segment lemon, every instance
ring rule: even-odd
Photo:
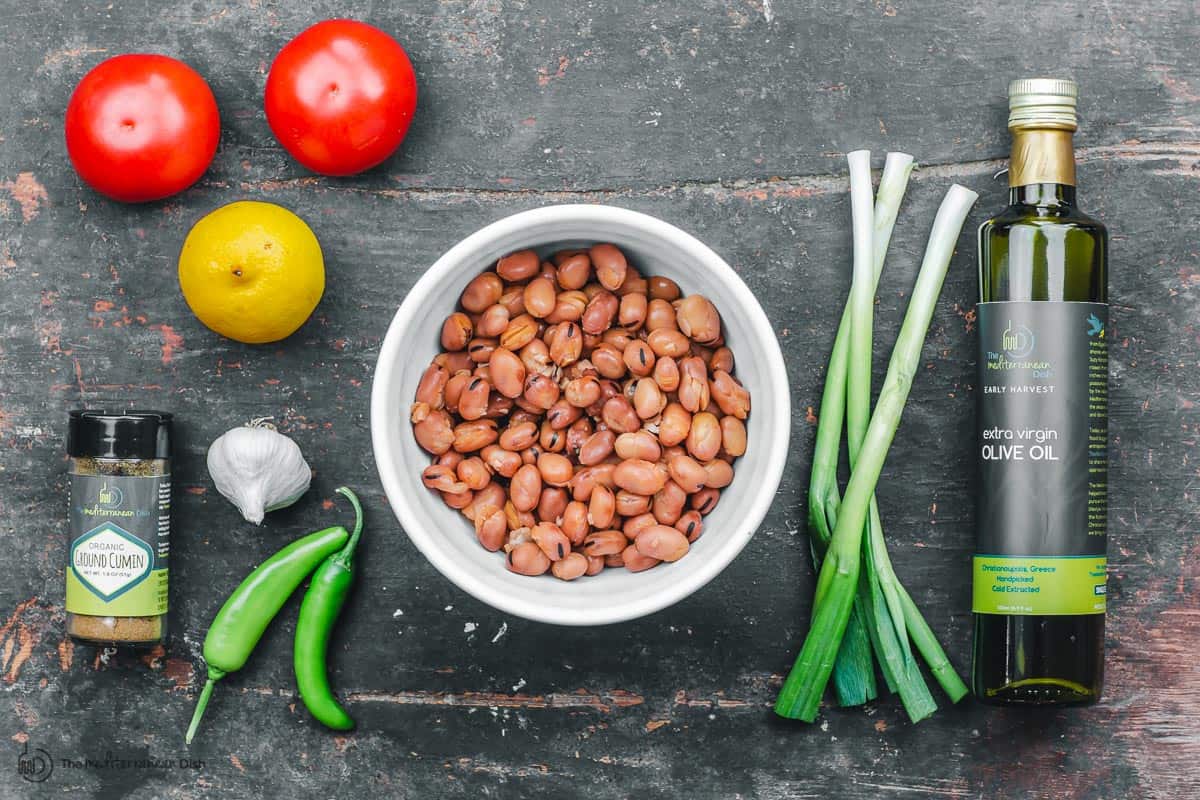
[[[325,283],[324,261],[318,240],[306,223],[294,213],[270,202],[240,201],[221,207],[199,220],[186,237],[179,259],[178,270],[181,289],[187,303],[199,320],[215,332],[236,341],[255,344],[278,341],[292,334],[308,319],[322,297]]]

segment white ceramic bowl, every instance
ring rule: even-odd
[[[372,393],[371,428],[377,466],[390,504],[409,538],[442,574],[477,599],[504,611],[533,620],[566,625],[600,625],[636,618],[675,604],[709,582],[734,559],[752,537],[774,499],[786,460],[790,428],[790,396],[783,358],[771,324],[747,286],[723,259],[688,233],[648,215],[616,207],[583,204],[552,206],[519,213],[489,225],[448,250],[418,281],[400,307],[389,328],[377,362]],[[713,301],[722,316],[727,343],[735,354],[735,374],[752,394],[747,453],[735,463],[735,480],[723,492],[716,509],[705,518],[703,534],[683,559],[638,574],[615,568],[568,583],[547,575],[533,578],[507,572],[502,554],[488,552],[479,545],[469,522],[422,485],[420,475],[431,459],[416,443],[407,417],[421,374],[439,350],[440,327],[468,282],[508,252],[533,247],[543,254],[602,241],[617,244],[644,275],[663,275],[674,279],[686,294],[701,293]]]

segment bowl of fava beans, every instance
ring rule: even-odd
[[[776,336],[763,310],[735,270],[699,240],[662,220],[634,211],[599,205],[559,205],[523,212],[491,224],[453,247],[432,266],[406,296],[383,341],[373,384],[371,422],[376,461],[389,502],[410,539],[440,572],[471,595],[499,609],[533,620],[570,625],[599,625],[641,617],[684,599],[720,573],[748,543],[774,499],[786,462],[791,416],[787,376]]]

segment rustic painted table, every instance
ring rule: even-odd
[[[1108,3],[794,2],[783,0],[558,3],[551,0],[423,0],[411,2],[7,2],[0,11],[5,98],[0,108],[0,525],[6,564],[0,594],[0,796],[546,798],[1200,797],[1200,537],[1197,533],[1200,272],[1196,235],[1200,108],[1197,7],[1185,0]],[[1106,699],[1093,709],[1026,713],[962,702],[913,727],[893,698],[856,710],[827,709],[814,727],[776,720],[769,707],[806,627],[812,581],[802,510],[823,364],[849,276],[845,150],[903,148],[919,160],[877,304],[882,336],[894,336],[936,203],[953,180],[982,193],[973,222],[1004,203],[1006,80],[1040,72],[1075,75],[1081,84],[1083,127],[1078,139],[1082,199],[1112,230],[1112,435],[1109,672]],[[458,591],[427,564],[394,521],[374,473],[367,413],[373,363],[392,312],[425,267],[463,235],[520,209],[562,202],[605,202],[649,212],[695,233],[728,259],[762,299],[786,354],[796,412],[791,458],[773,510],[744,554],[712,584],[678,606],[638,622],[599,629],[556,629],[500,614]],[[63,634],[65,411],[123,398],[176,412],[179,424],[171,645],[141,657],[73,645]],[[880,494],[897,567],[960,669],[969,667],[969,558],[972,550],[973,244],[967,234],[955,259]],[[343,482],[362,490],[371,518],[359,585],[334,646],[334,678],[361,726],[343,737],[315,727],[295,700],[289,654],[296,602],[287,608],[247,668],[221,685],[198,743],[186,751],[181,738],[201,681],[200,646],[208,621],[243,573],[293,535],[333,522],[332,489]],[[340,181],[313,177],[284,155],[267,128],[260,103],[267,67],[278,47],[313,20],[356,15],[390,30],[409,48],[421,85],[420,110],[402,153],[368,175]],[[128,51],[159,51],[183,58],[209,78],[223,113],[221,152],[200,184],[170,201],[133,207],[111,203],[83,186],[65,159],[62,112],[75,81],[102,58]],[[281,345],[248,348],[219,338],[193,319],[176,288],[175,259],[188,226],[210,209],[243,197],[283,203],[311,221],[328,256],[329,290],[310,324]],[[205,446],[224,429],[265,414],[298,440],[318,472],[303,502],[252,530],[213,489],[204,469]],[[20,755],[50,756],[55,771],[39,785],[17,776]]]

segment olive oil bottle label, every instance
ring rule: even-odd
[[[70,548],[66,584],[66,611],[70,613],[110,616],[151,616],[167,613],[167,564],[169,553],[170,476],[143,477],[88,475],[72,475],[70,497]]]
[[[978,443],[981,467],[977,554],[974,559],[973,611],[983,614],[1028,615],[1104,614],[1106,603],[1107,446],[1107,305],[1100,302],[986,302],[978,305],[979,379]]]

